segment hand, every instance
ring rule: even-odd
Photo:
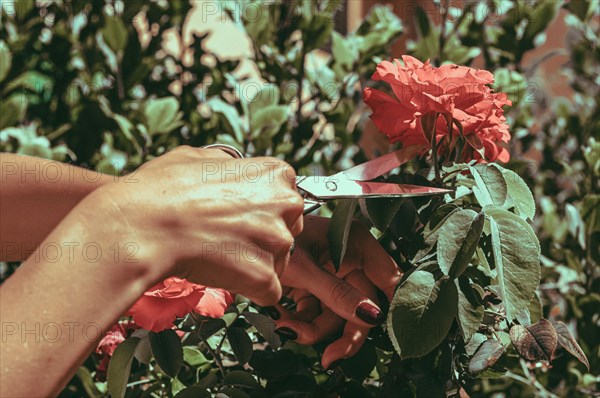
[[[302,231],[303,200],[294,188],[295,175],[293,169],[279,160],[269,158],[233,159],[218,149],[196,149],[188,147],[180,147],[147,163],[129,181],[137,179],[137,183],[120,182],[106,185],[90,195],[90,199],[105,207],[109,202],[115,215],[101,214],[102,220],[96,220],[96,225],[108,224],[105,232],[112,241],[135,242],[139,248],[138,258],[164,268],[166,276],[180,276],[192,282],[226,289],[246,296],[262,305],[275,304],[281,296],[281,287],[277,274],[282,273],[289,258],[289,252],[294,237]]]
[[[390,300],[401,277],[401,273],[393,260],[364,226],[357,223],[353,224],[348,240],[347,251],[340,269],[336,272],[331,261],[327,240],[328,219],[308,215],[305,219],[306,228],[297,240],[297,247],[291,260],[281,278],[282,284],[288,288],[286,294],[296,302],[296,312],[287,311],[280,305],[276,306],[280,317],[277,321],[277,325],[279,333],[300,343],[313,344],[330,337],[343,327],[343,336],[329,345],[323,353],[322,364],[325,368],[330,368],[332,363],[356,354],[366,339],[371,326],[384,322],[385,317],[377,305],[376,289],[382,290]]]

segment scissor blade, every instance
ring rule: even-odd
[[[313,197],[322,200],[328,200],[342,198],[376,198],[411,197],[435,195],[451,193],[451,190],[432,187],[404,184],[400,184],[373,182],[355,181],[342,178],[328,177],[315,177],[304,177],[297,187],[307,192]]]
[[[363,163],[341,172],[337,174],[343,174],[347,179],[357,181],[366,181],[374,179],[415,158],[416,155],[424,149],[420,146],[411,146],[387,154]]]

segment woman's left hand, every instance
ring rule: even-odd
[[[352,356],[357,353],[365,341],[371,327],[383,323],[385,316],[378,305],[377,289],[383,291],[390,301],[402,274],[393,260],[379,244],[366,227],[358,223],[353,224],[348,238],[346,254],[339,270],[335,271],[329,252],[327,234],[330,219],[312,216],[307,216],[304,221],[305,225],[304,232],[297,238],[295,251],[283,274],[280,278],[286,295],[296,302],[296,309],[293,313],[280,305],[276,305],[277,330],[280,335],[303,344],[313,344],[330,337],[343,328],[343,335],[327,347],[323,354],[322,366],[329,369],[333,363]]]

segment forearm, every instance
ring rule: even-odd
[[[37,158],[6,153],[1,153],[0,158],[1,173],[0,208],[0,232],[2,243],[0,249],[0,261],[21,261],[26,259],[71,210],[87,195],[99,187],[111,181],[113,177],[64,163]]]
[[[0,397],[56,396],[97,344],[100,339],[145,291],[166,275],[163,268],[150,266],[143,243],[119,241],[129,227],[113,223],[108,227],[98,224],[99,216],[88,217],[92,211],[114,220],[122,216],[109,206],[88,203],[89,196],[77,210],[70,214],[41,244],[38,248],[0,288],[1,362]]]

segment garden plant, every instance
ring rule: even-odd
[[[249,37],[262,84],[244,85],[245,76],[235,74],[240,62],[221,58],[206,49],[207,36],[194,35],[186,57],[175,57],[162,49],[163,32],[180,37],[194,1],[22,1],[2,10],[0,33],[0,150],[68,162],[119,176],[180,145],[229,144],[249,156],[276,156],[291,164],[299,174],[331,174],[370,159],[361,140],[368,125],[389,138],[389,152],[413,153],[412,159],[380,180],[449,188],[451,195],[405,199],[337,200],[317,211],[332,220],[327,234],[335,273],[346,258],[348,230],[359,227],[370,230],[404,273],[390,303],[381,293],[381,304],[388,316],[384,324],[373,328],[360,350],[329,369],[321,367],[321,356],[334,335],[310,347],[280,337],[267,310],[228,292],[170,277],[146,293],[104,337],[60,397],[376,397],[599,396],[600,218],[600,92],[599,5],[594,1],[535,0],[465,2],[461,8],[435,0],[435,14],[414,6],[415,38],[408,41],[406,54],[394,59],[391,45],[406,33],[406,24],[388,7],[376,4],[353,32],[341,33],[335,30],[335,17],[345,5],[341,0],[215,1],[213,5]],[[562,17],[568,28],[568,62],[556,73],[567,75],[573,96],[551,97],[537,73],[539,65],[556,54],[547,54],[536,63],[524,65],[524,58],[552,33],[547,26]],[[1,280],[9,277],[20,264],[2,263]],[[294,312],[293,301],[282,304]]]

